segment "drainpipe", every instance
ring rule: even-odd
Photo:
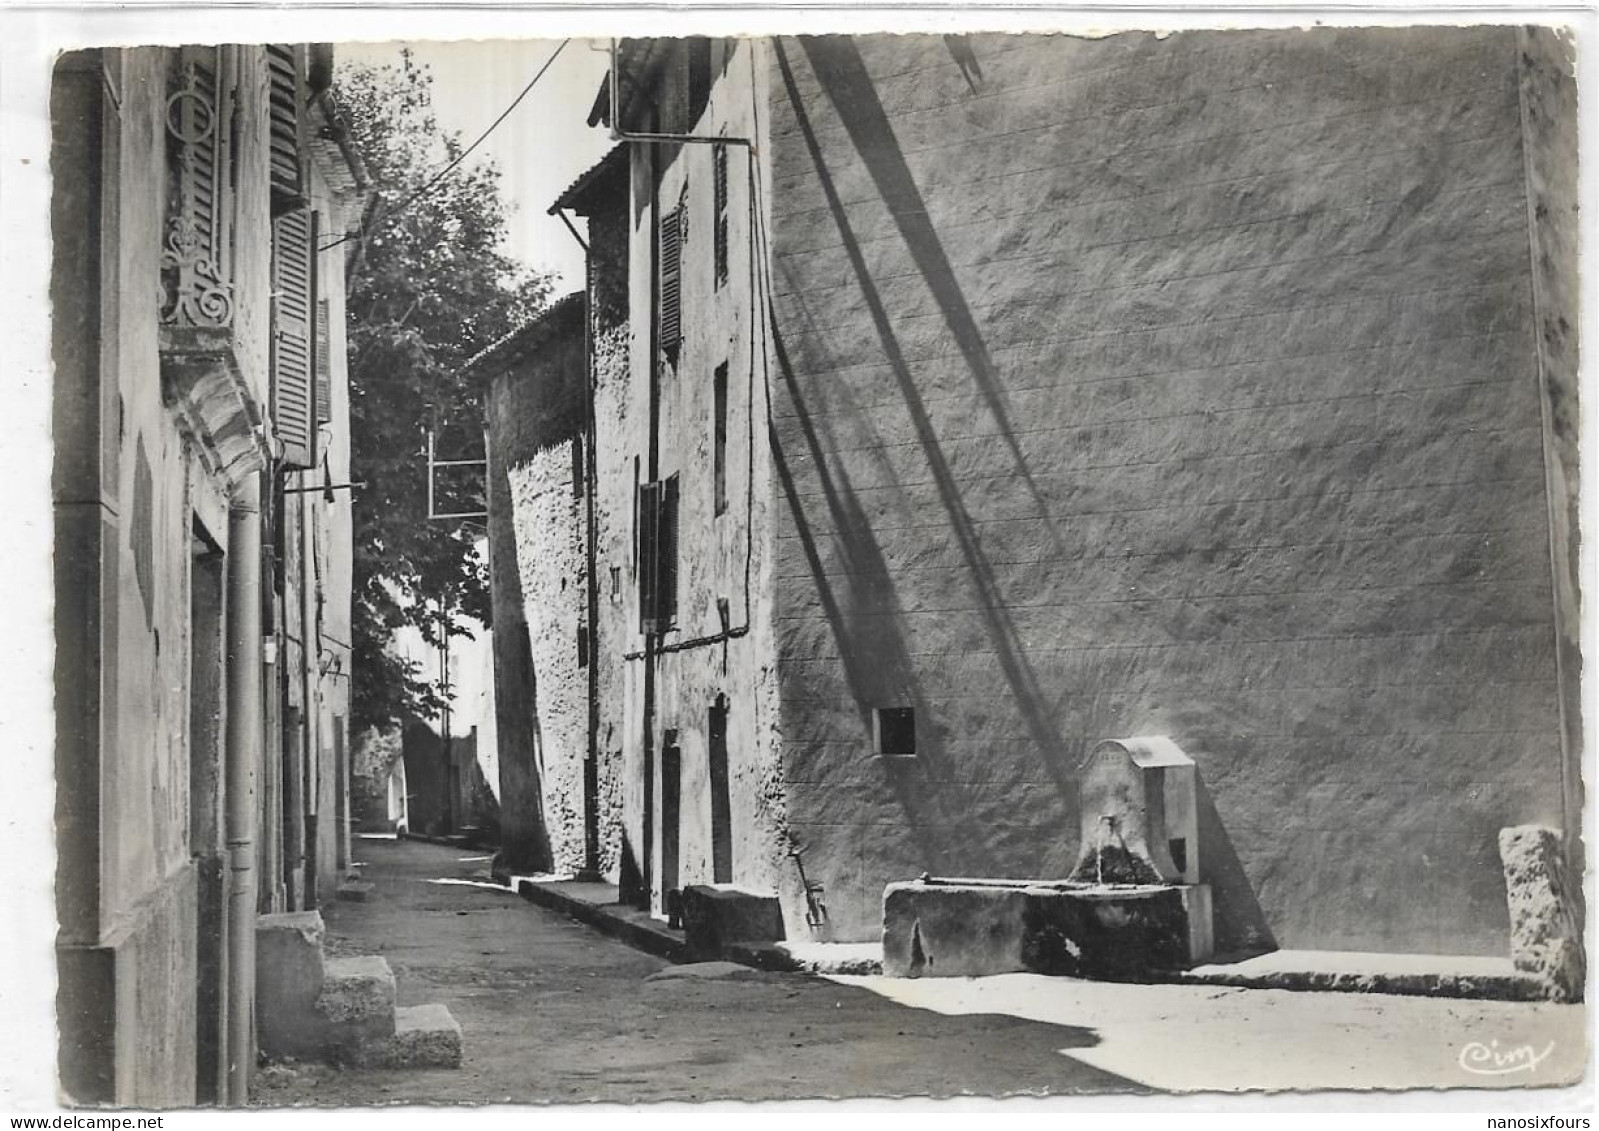
[[[227,1103],[242,1107],[248,1099],[251,1070],[255,1059],[254,1030],[256,895],[257,772],[262,758],[263,642],[261,630],[261,475],[252,473],[239,486],[229,512],[227,640],[226,839],[229,862],[228,907],[228,966]]]

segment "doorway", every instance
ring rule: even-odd
[[[709,773],[713,883],[731,883],[733,876],[732,834],[727,738],[728,707],[726,695],[718,695],[709,712]]]
[[[664,907],[668,907],[680,883],[679,859],[680,845],[682,756],[677,730],[667,730],[663,744],[661,760],[661,835],[660,888]]]
[[[196,869],[195,1005],[196,1025],[195,1060],[197,1105],[216,1105],[226,1096],[227,970],[226,928],[228,871],[224,838],[225,724],[223,713],[225,682],[224,602],[226,573],[224,555],[198,518],[193,521],[191,545],[188,698],[189,808],[189,845]]]

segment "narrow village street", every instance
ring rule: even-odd
[[[57,1040],[41,1105],[137,1111],[527,1105],[1049,1097],[1059,1106],[1247,1107],[1278,1091],[1305,1105],[1433,1091],[1443,1106],[1593,1111],[1584,772],[1595,728],[1584,712],[1582,573],[1577,28],[1562,20],[1316,26],[1181,27],[985,25],[977,10],[837,33],[791,18],[737,34],[687,10],[641,35],[622,0],[613,29],[514,11],[502,32],[285,17],[184,44],[89,25],[37,43],[42,103],[21,165],[42,173],[35,292],[50,302],[27,387],[49,390],[49,576],[21,583],[54,625],[30,704],[52,712],[53,764],[23,804],[56,851],[7,890],[39,887],[40,1024],[15,1026]]]
[[[414,841],[361,839],[355,852],[373,889],[365,902],[324,906],[329,954],[381,953],[394,969],[400,1004],[441,1000],[461,1024],[465,1061],[459,1070],[334,1069],[320,1064],[266,1069],[258,1074],[255,1105],[481,1104],[743,1100],[878,1096],[1141,1091],[1136,1084],[1061,1056],[1059,1050],[1095,1041],[1089,1031],[998,1016],[950,1016],[897,1004],[867,990],[805,975],[746,972],[707,979],[638,951],[489,883],[486,855]]]
[[[908,979],[765,973],[720,963],[674,966],[491,884],[486,854],[416,841],[366,838],[357,843],[364,877],[374,885],[365,902],[342,902],[324,909],[329,954],[383,954],[394,970],[401,1005],[442,1000],[463,1027],[464,1062],[460,1069],[384,1070],[297,1064],[269,1066],[258,1075],[257,1106],[689,1101],[1266,1089],[1550,1086],[1576,1080],[1586,1059],[1582,1007],[1347,993],[1302,993],[1207,986],[1121,985],[1028,975]],[[1530,1069],[1506,1076],[1463,1071],[1460,1051],[1474,1041],[1544,1054]],[[1315,1024],[1324,1039],[1296,1052],[1290,1037]]]

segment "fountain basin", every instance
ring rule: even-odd
[[[1148,980],[1210,961],[1213,949],[1210,887],[1200,884],[1096,884],[1067,881],[948,880],[925,878],[887,886],[884,897],[884,974],[894,977],[969,976],[1023,972],[1129,981]]]

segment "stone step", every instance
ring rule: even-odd
[[[418,1005],[396,1009],[394,1033],[387,1038],[367,1042],[353,1050],[352,1060],[361,1067],[402,1068],[460,1068],[462,1061],[462,1036],[460,1026],[443,1003]]]
[[[325,1027],[327,1048],[333,1056],[346,1056],[365,1045],[390,1039],[396,1033],[396,981],[389,964],[381,956],[357,956],[326,960],[322,988],[316,1000],[316,1010]]]

